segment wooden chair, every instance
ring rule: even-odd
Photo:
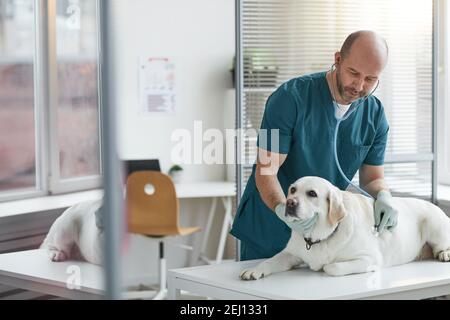
[[[170,236],[184,236],[192,234],[201,230],[201,227],[179,227],[179,205],[173,181],[170,177],[160,172],[154,171],[136,171],[129,176],[127,180],[126,191],[126,203],[128,218],[128,232],[146,236],[159,238],[159,290],[152,299],[160,299],[166,297],[166,264],[164,252],[164,238]],[[145,296],[145,293],[140,294]]]

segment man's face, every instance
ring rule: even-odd
[[[369,62],[370,58],[366,59],[359,55],[351,53],[343,59],[337,52],[336,59],[336,83],[339,94],[345,103],[349,104],[356,100],[369,94],[370,94],[377,84],[381,72],[385,65],[376,61]]]

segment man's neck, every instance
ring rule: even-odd
[[[337,87],[337,84],[336,71],[328,71],[326,74],[326,79],[332,96],[337,103],[343,105],[347,105],[351,103],[351,102],[344,101],[341,96]]]

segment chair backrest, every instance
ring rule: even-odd
[[[148,235],[166,235],[173,234],[178,228],[178,214],[179,206],[174,184],[170,177],[160,172],[154,171],[135,171],[127,178],[127,194],[126,198],[128,219],[129,232]]]
[[[126,174],[127,176],[137,171],[144,171],[148,170],[155,171],[161,171],[160,162],[159,164],[159,159],[146,159],[142,160],[124,160],[124,161],[126,168]]]

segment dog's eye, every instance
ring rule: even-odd
[[[293,194],[297,191],[296,187],[291,187],[290,192],[292,194]]]
[[[313,197],[317,197],[317,195],[315,191],[312,190],[308,192],[308,196]]]

